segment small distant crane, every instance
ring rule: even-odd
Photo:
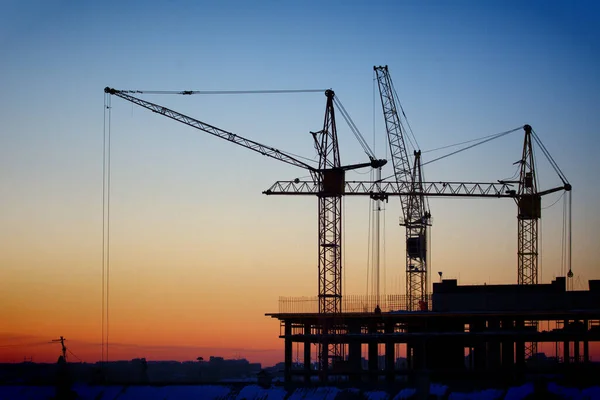
[[[64,361],[66,361],[67,357],[66,355],[67,349],[64,342],[67,340],[62,336],[59,337],[61,338],[52,340],[52,343],[56,343],[57,342],[61,344],[62,350],[62,356]]]

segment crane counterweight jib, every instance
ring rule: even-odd
[[[374,169],[380,168],[386,165],[387,164],[387,160],[385,159],[372,159],[371,162],[371,167]]]

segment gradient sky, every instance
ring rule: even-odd
[[[0,7],[1,88],[0,185],[0,346],[0,359],[55,360],[59,349],[47,345],[20,347],[15,343],[40,343],[63,335],[72,340],[71,349],[87,361],[100,357],[101,308],[103,88],[154,90],[228,90],[332,88],[379,157],[386,157],[385,132],[373,79],[372,65],[388,65],[396,88],[422,151],[531,124],[573,185],[573,267],[577,287],[586,288],[588,279],[599,279],[599,184],[600,27],[598,2],[508,1],[311,1],[293,2],[117,1],[4,1]],[[283,358],[278,323],[262,315],[277,310],[277,297],[317,295],[317,207],[315,198],[266,197],[260,193],[275,181],[307,176],[305,171],[267,158],[152,113],[115,97],[112,101],[111,270],[110,338],[114,356],[187,359],[218,354],[272,363]],[[431,268],[464,283],[516,283],[516,207],[511,200],[430,199],[433,218]],[[321,128],[326,100],[322,93],[282,95],[143,97],[260,142],[311,158],[314,152],[309,131]],[[491,181],[512,176],[522,147],[521,132],[425,167],[426,180]],[[345,241],[345,293],[366,293],[369,203],[365,197],[346,200]],[[400,204],[393,198],[386,207],[385,293],[404,292],[402,229],[397,226]],[[547,282],[560,273],[562,200],[542,212],[541,280]],[[343,164],[366,161],[366,157],[342,119],[337,120]],[[561,183],[538,150],[538,170],[542,190]],[[544,197],[543,207],[553,205],[561,194]],[[348,179],[367,179],[370,175],[354,173]],[[424,162],[444,152],[424,153]]]

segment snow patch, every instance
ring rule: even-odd
[[[449,395],[448,400],[498,400],[502,399],[503,394],[504,394],[502,390],[494,389],[488,389],[488,390],[466,393],[454,392]]]
[[[584,399],[579,389],[573,388],[564,387],[552,382],[548,384],[547,388],[549,392],[557,395],[565,399],[571,400],[575,400]]]
[[[515,387],[510,387],[507,392],[504,400],[521,400],[534,392],[534,388],[532,383],[528,383],[521,386]]]
[[[364,395],[365,396],[367,400],[387,400],[389,397],[387,393],[383,391],[371,391],[369,392],[365,392]]]
[[[284,400],[287,394],[284,388],[276,387],[271,387],[267,389],[257,385],[250,385],[243,387],[237,396],[235,400]]]
[[[596,386],[594,387],[586,388],[581,391],[582,396],[586,399],[593,400],[600,400],[600,387]]]
[[[417,392],[415,388],[404,388],[392,399],[395,400],[407,400],[413,397],[416,393]]]
[[[310,400],[334,400],[340,391],[338,388],[332,387],[321,387],[317,388],[306,388],[296,389],[288,398],[288,400],[299,400],[303,399]]]
[[[429,393],[431,397],[431,395],[439,397],[444,397],[448,391],[448,387],[449,386],[432,383],[430,386]]]

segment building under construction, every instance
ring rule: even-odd
[[[297,374],[305,381],[319,380],[324,382],[336,377],[348,381],[380,380],[394,381],[400,375],[428,371],[429,376],[501,371],[511,374],[523,372],[538,353],[537,343],[554,342],[559,364],[589,362],[589,342],[600,340],[600,281],[590,281],[589,291],[567,291],[567,278],[571,278],[571,185],[530,125],[483,137],[476,143],[427,162],[432,162],[520,130],[525,132],[521,156],[514,178],[489,182],[423,182],[421,152],[417,147],[409,152],[404,136],[412,131],[399,101],[387,67],[374,67],[388,139],[393,180],[382,179],[382,169],[389,161],[377,158],[332,90],[325,90],[325,115],[320,130],[311,133],[318,163],[246,138],[136,96],[144,93],[183,95],[202,94],[202,91],[150,92],[105,88],[105,116],[110,130],[111,97],[116,96],[161,115],[257,153],[300,168],[310,174],[310,180],[278,181],[263,193],[267,195],[293,195],[318,197],[318,295],[313,299],[283,300],[278,314],[266,314],[280,320],[285,347],[285,378],[289,383]],[[517,204],[517,285],[458,286],[456,281],[443,281],[434,285],[430,296],[429,231],[432,219],[427,199],[431,196],[443,197],[512,199]],[[400,224],[405,230],[406,256],[402,266],[406,273],[406,295],[380,297],[378,261],[374,265],[376,286],[370,302],[342,295],[342,198],[346,196],[365,196],[378,205],[394,196],[400,200],[402,211]],[[543,196],[563,191],[566,195],[563,240],[566,278],[559,278],[551,284],[538,284],[538,230]],[[368,161],[344,165],[341,160],[337,134],[336,112],[341,114],[362,146]],[[533,148],[535,142],[561,180],[561,185],[539,191]],[[346,181],[346,172],[364,168],[372,168],[377,177],[370,181]],[[292,362],[294,342],[303,345],[304,358],[300,369]],[[396,358],[401,352],[406,355],[406,366],[396,366]],[[272,91],[255,91],[255,93],[312,92],[316,90]],[[366,347],[367,363],[363,368],[363,347]],[[311,358],[313,344],[317,354]],[[374,236],[379,240],[379,228]]]
[[[589,291],[566,291],[566,278],[560,277],[549,284],[525,285],[457,285],[456,279],[434,283],[430,306],[418,311],[400,311],[389,309],[349,312],[331,315],[316,312],[288,311],[284,308],[310,308],[310,300],[281,300],[279,313],[266,315],[281,321],[282,332],[280,336],[285,342],[285,382],[345,380],[352,382],[364,382],[384,380],[391,382],[426,370],[431,379],[471,377],[475,374],[495,374],[514,377],[536,370],[535,355],[526,359],[526,343],[552,343],[557,353],[557,358],[544,364],[545,372],[557,371],[569,364],[590,364],[589,344],[600,341],[600,280],[589,281]],[[301,363],[293,363],[294,344],[303,344],[303,359]],[[342,349],[342,357],[333,360],[327,349],[335,344]],[[400,368],[396,362],[400,346],[404,346],[407,363]],[[318,350],[318,360],[311,359],[313,344]],[[367,366],[363,362],[363,347],[367,348]],[[311,367],[316,360],[318,368]],[[382,354],[385,362],[379,362]],[[537,321],[533,325],[526,321]]]

